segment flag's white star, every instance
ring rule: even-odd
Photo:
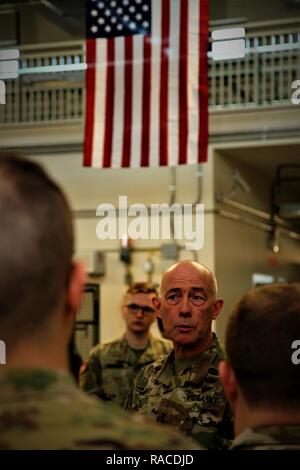
[[[98,27],[95,25],[94,24],[91,28],[91,30],[94,34],[95,33],[98,31]]]
[[[91,15],[94,17],[96,17],[98,14],[97,10],[93,9],[92,11],[91,9]]]
[[[106,33],[107,32],[110,32],[111,30],[111,28],[108,24],[105,28]]]

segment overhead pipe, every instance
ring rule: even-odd
[[[252,215],[263,219],[269,221],[267,222],[272,222],[272,216],[270,213],[251,207],[239,202],[233,200],[221,195],[222,194],[217,194],[216,199],[217,203],[222,203],[231,207]],[[281,226],[285,227],[288,229],[290,229],[292,225],[275,214],[274,221]]]

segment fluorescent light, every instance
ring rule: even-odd
[[[11,49],[7,50],[0,50],[0,80],[5,79],[13,79],[18,77],[18,60],[14,60],[14,59],[18,59],[20,54],[18,49]]]
[[[222,41],[212,42],[212,57],[214,61],[220,60],[233,59],[244,58],[246,53],[245,46],[245,39],[235,39],[233,40]]]
[[[224,40],[231,39],[244,38],[245,36],[245,28],[226,28],[228,29],[224,29],[216,30],[212,31],[212,39],[215,40]]]
[[[18,49],[11,49],[7,50],[0,50],[0,61],[11,60],[20,58],[19,57],[20,53]]]
[[[0,79],[17,78],[18,76],[18,61],[1,61],[0,64]]]

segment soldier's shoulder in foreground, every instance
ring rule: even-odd
[[[233,450],[294,450],[300,450],[300,425],[285,425],[283,426],[260,426],[252,429],[248,428],[241,432],[233,441],[231,448]]]
[[[89,397],[78,390],[71,377],[65,374],[57,374],[51,371],[35,371],[27,374],[18,373],[8,379],[5,384],[1,383],[0,396],[1,401],[0,410],[0,449],[129,449],[134,450],[143,449],[147,450],[162,449],[197,449],[196,444],[171,433],[167,430],[162,433],[160,427],[152,423],[147,422],[141,417],[129,417],[120,410]]]

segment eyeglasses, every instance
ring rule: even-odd
[[[144,314],[149,315],[154,313],[155,309],[148,306],[141,306],[137,304],[131,303],[133,304],[126,305],[126,306],[130,312],[131,313],[136,314],[137,312],[142,311],[143,313]]]

